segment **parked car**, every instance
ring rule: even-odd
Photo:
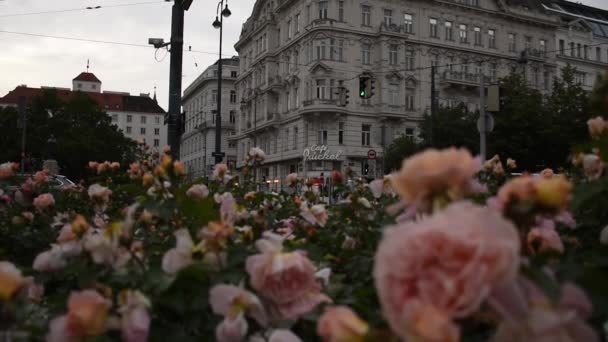
[[[49,175],[49,188],[56,190],[62,190],[66,186],[71,186],[76,184],[65,176],[61,175]],[[33,175],[25,174],[19,174],[8,182],[0,182],[0,186],[4,184],[9,191],[16,191],[22,183],[24,183],[28,177],[30,177]]]

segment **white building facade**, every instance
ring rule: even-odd
[[[185,164],[188,175],[192,177],[207,176],[215,164],[215,157],[211,154],[215,151],[217,96],[218,82],[218,67],[217,63],[207,68],[183,93],[182,104],[185,114],[185,131],[181,138],[180,159]],[[222,135],[221,150],[226,154],[224,160],[230,168],[236,168],[236,153],[235,142],[228,139],[235,134],[235,128],[237,112],[237,95],[234,85],[238,76],[239,66],[238,57],[237,58],[223,59],[222,86]]]
[[[395,138],[404,135],[416,138],[419,124],[431,107],[432,66],[436,66],[435,76],[438,105],[451,106],[463,103],[471,110],[479,110],[480,82],[483,76],[486,85],[498,82],[500,78],[515,72],[524,74],[531,86],[543,91],[549,91],[559,66],[556,57],[556,33],[562,23],[559,17],[533,2],[521,0],[417,0],[403,1],[389,0],[367,1],[341,0],[257,0],[251,16],[244,25],[240,38],[235,47],[240,57],[240,73],[236,85],[240,108],[234,140],[237,147],[237,165],[241,166],[246,153],[253,146],[260,146],[268,155],[259,175],[267,180],[282,182],[287,173],[297,172],[306,177],[315,177],[350,166],[358,174],[373,177],[381,173],[383,151]],[[369,75],[375,80],[375,93],[371,99],[358,98],[360,75]],[[350,91],[349,104],[341,107],[335,91],[342,86]],[[520,63],[524,50],[528,63]]]
[[[560,69],[568,65],[576,68],[575,80],[582,85],[585,90],[592,91],[596,82],[605,74],[608,61],[608,11],[597,9],[577,3],[560,0],[554,0],[542,6],[546,11],[560,17],[560,25],[556,33],[556,43],[557,49],[556,60]]]

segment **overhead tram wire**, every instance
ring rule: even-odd
[[[91,11],[96,10],[114,8],[135,6],[156,4],[167,3],[167,1],[148,1],[146,2],[128,3],[124,4],[108,5],[87,6],[85,7],[69,9],[57,10],[46,11],[34,12],[22,13],[6,14],[0,15],[0,18],[19,17],[24,16],[28,16],[49,14],[53,14],[73,12]]]
[[[130,43],[102,40],[97,40],[81,38],[30,33],[2,30],[0,30],[1,33],[47,38],[86,42],[95,43],[117,45],[138,47],[153,48],[152,46],[143,44]],[[466,62],[437,65],[436,68],[442,68],[454,66],[477,64],[481,64],[493,61],[504,60],[516,63],[518,57],[514,56],[510,57],[493,56],[483,59],[473,59]],[[426,70],[430,70],[433,66],[428,66],[424,67],[419,67],[408,69],[395,69],[384,71],[380,71],[372,72],[372,74],[389,74],[397,72],[413,72]],[[353,80],[359,77],[361,73],[360,69],[356,70],[352,70],[337,68],[332,68],[333,70],[357,74],[353,77],[342,81],[348,81]],[[211,52],[191,49],[184,49],[184,52],[189,53],[204,54],[209,55],[218,56],[218,52]],[[564,51],[564,52],[576,50],[576,48],[565,48],[567,49],[550,50],[543,52],[547,54]],[[288,65],[306,66],[310,66],[310,64],[287,62]],[[608,45],[608,41],[603,43],[587,45],[591,47],[604,45]]]

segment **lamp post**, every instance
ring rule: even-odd
[[[218,65],[218,79],[217,102],[217,108],[215,129],[216,133],[215,136],[215,152],[212,154],[215,158],[215,163],[217,164],[221,163],[225,154],[221,152],[221,148],[222,120],[221,116],[222,82],[222,73],[223,69],[222,56],[223,23],[223,18],[231,16],[231,12],[228,8],[227,0],[219,0],[216,12],[216,18],[213,23],[213,27],[220,30],[219,56]],[[226,3],[224,8],[224,2]]]

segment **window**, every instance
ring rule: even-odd
[[[112,122],[117,122],[118,120],[118,116],[117,114],[113,114],[111,118]]]
[[[409,139],[413,140],[414,136],[414,128],[409,127],[405,129],[405,137]]]
[[[343,22],[344,20],[344,0],[340,0],[338,3],[338,21]]]
[[[153,146],[155,147],[159,147],[160,143],[159,139],[154,139]]]
[[[132,121],[132,115],[127,115],[127,123],[131,123]]]
[[[339,122],[338,127],[338,142],[339,144],[343,144],[344,142],[344,124],[343,122]]]
[[[316,51],[317,53],[317,60],[325,60],[326,58],[326,42],[323,40],[317,43]]]
[[[132,129],[131,126],[127,126],[126,128],[126,132],[127,134],[131,134],[132,133]]]
[[[542,39],[540,39],[539,42],[539,49],[538,54],[539,52],[540,56],[545,56],[546,48],[546,40]]]
[[[311,19],[311,6],[310,4],[306,6],[306,24],[310,23]]]
[[[453,39],[453,29],[452,22],[448,21],[446,21],[444,25],[445,25],[445,39],[449,41],[452,41]]]
[[[392,25],[392,19],[393,11],[389,9],[384,9],[384,25],[388,27]]]
[[[493,29],[489,29],[488,32],[488,47],[491,48],[496,48],[496,39],[495,30]]]
[[[392,65],[396,65],[398,62],[398,45],[396,44],[393,44],[389,45],[389,64]]]
[[[146,134],[146,128],[145,127],[141,127],[140,130],[140,134]]]
[[[211,95],[211,101],[210,101],[213,105],[217,104],[217,90],[212,90]]]
[[[570,45],[570,54],[568,54],[572,57],[575,57],[575,44],[576,43],[572,42],[568,45]]]
[[[319,20],[320,19],[327,19],[328,17],[328,1],[326,0],[320,0],[318,3]]]
[[[156,135],[160,135],[160,128],[155,128],[154,131],[155,136]]]
[[[602,56],[601,49],[600,47],[596,47],[596,61],[602,61]]]
[[[525,41],[525,50],[529,51],[532,47],[532,38],[528,36],[526,36],[524,37]]]
[[[160,124],[160,118],[161,117],[157,116],[155,118],[155,124]]]
[[[589,49],[587,45],[584,45],[584,59],[588,59],[589,55],[588,57],[588,51]]]
[[[463,24],[460,24],[459,27],[459,34],[460,42],[463,43],[467,43],[467,25]]]
[[[230,75],[232,75],[229,77],[233,78],[237,78],[237,71],[231,71]]]
[[[230,92],[230,103],[234,104],[235,102],[236,104],[237,98],[236,91],[232,90]]]
[[[406,14],[408,13],[404,14],[404,32],[407,33],[413,33],[413,16],[410,14]]]
[[[430,28],[430,37],[434,38],[438,38],[437,21],[438,20],[434,18],[430,18],[429,20]]]
[[[361,46],[362,51],[362,55],[361,60],[362,58],[362,64],[367,65],[371,64],[371,45],[369,44],[362,44],[362,48]]]
[[[287,22],[287,38],[288,40],[292,38],[292,22],[290,18]]]
[[[362,127],[361,140],[362,138],[362,146],[370,146],[371,144],[371,125],[367,124],[363,124]]]
[[[407,87],[406,85],[405,96],[405,102],[406,110],[410,111],[414,110],[415,104],[415,100],[414,102],[415,96],[415,89],[412,85],[408,85]]]
[[[285,132],[284,141],[284,151],[288,151],[289,149],[289,142],[290,128],[287,128]]]
[[[330,60],[344,61],[343,60],[344,56],[343,55],[343,51],[344,41],[342,40],[338,40],[336,44],[336,40],[332,39],[330,39]]]
[[[296,87],[294,89],[294,102],[295,108],[299,108],[299,89],[300,88]]]
[[[515,52],[516,50],[516,35],[512,33],[509,33],[508,36],[508,51],[511,52]]]
[[[586,85],[586,73],[582,72],[576,72],[575,75],[575,82],[581,85]]]
[[[581,53],[581,47],[582,47],[580,43],[578,43],[577,46],[577,53],[576,57],[581,58],[582,54]]]
[[[236,112],[233,110],[229,112],[229,121],[231,124],[235,124],[236,120]]]
[[[544,83],[543,89],[545,90],[549,90],[550,86],[550,73],[547,71],[546,70],[543,74],[543,85]]]
[[[479,27],[474,27],[474,44],[478,46],[482,45],[482,39],[481,28]]]
[[[320,128],[318,132],[318,136],[317,143],[319,145],[327,145],[328,137],[328,133],[326,128]]]
[[[489,75],[492,82],[496,82],[497,80],[497,64],[495,63],[490,63],[489,66]]]
[[[82,88],[82,84],[80,83],[78,83],[77,86],[78,89],[81,89]]]
[[[363,7],[362,5],[362,26],[371,26],[371,7],[369,6],[364,5]]]
[[[405,53],[405,66],[406,70],[413,70],[415,66],[415,55],[413,50],[406,50]]]
[[[289,111],[292,107],[291,100],[291,96],[289,91],[285,93],[286,103],[286,111]]]
[[[96,85],[94,83],[92,86],[92,89],[96,89]]]
[[[316,93],[317,99],[326,99],[327,97],[328,90],[327,89],[327,84],[325,79],[318,79],[320,80],[316,80]]]
[[[298,127],[294,127],[293,134],[293,149],[296,150],[297,150],[298,146]]]
[[[559,41],[559,52],[561,55],[565,55],[565,41],[561,39]]]
[[[397,84],[390,84],[389,87],[389,104],[395,106],[399,105],[399,85]]]
[[[146,124],[146,116],[141,116],[140,119],[141,124]]]

